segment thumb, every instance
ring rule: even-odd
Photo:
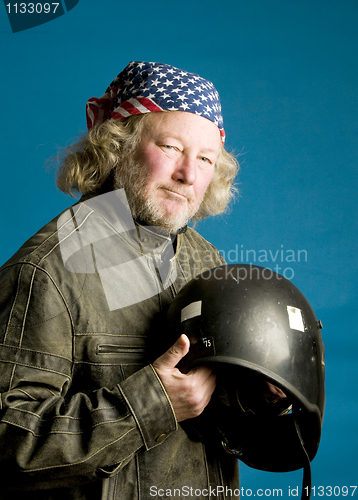
[[[184,356],[189,352],[190,342],[188,338],[184,333],[178,339],[173,346],[172,346],[162,355],[154,361],[153,366],[157,369],[170,369],[175,367]]]

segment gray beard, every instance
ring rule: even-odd
[[[180,213],[174,216],[168,217],[163,208],[158,202],[147,194],[147,185],[149,178],[149,174],[143,171],[143,167],[137,162],[133,158],[129,158],[125,164],[119,165],[116,169],[114,179],[114,185],[115,189],[124,188],[131,213],[133,218],[150,226],[160,227],[172,234],[176,234],[180,229],[187,225],[188,221],[194,216],[198,209],[197,206]]]

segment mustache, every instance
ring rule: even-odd
[[[181,188],[181,186],[180,186],[159,185],[156,187],[159,189],[164,189],[180,195],[185,197],[189,203],[194,202],[192,194],[186,190]]]

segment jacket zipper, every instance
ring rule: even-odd
[[[97,353],[100,354],[130,354],[128,353],[145,354],[146,352],[146,348],[144,347],[128,346],[129,347],[123,346],[113,345],[107,344],[103,344],[105,345],[98,345],[97,349]]]

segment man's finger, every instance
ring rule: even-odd
[[[278,399],[286,398],[287,397],[286,395],[281,389],[265,380],[266,388],[266,389],[263,393],[264,396],[273,398]]]
[[[183,357],[189,352],[190,342],[188,338],[185,334],[182,334],[173,346],[172,346],[162,355],[155,361],[154,360],[153,366],[157,369],[163,369],[174,368]]]

